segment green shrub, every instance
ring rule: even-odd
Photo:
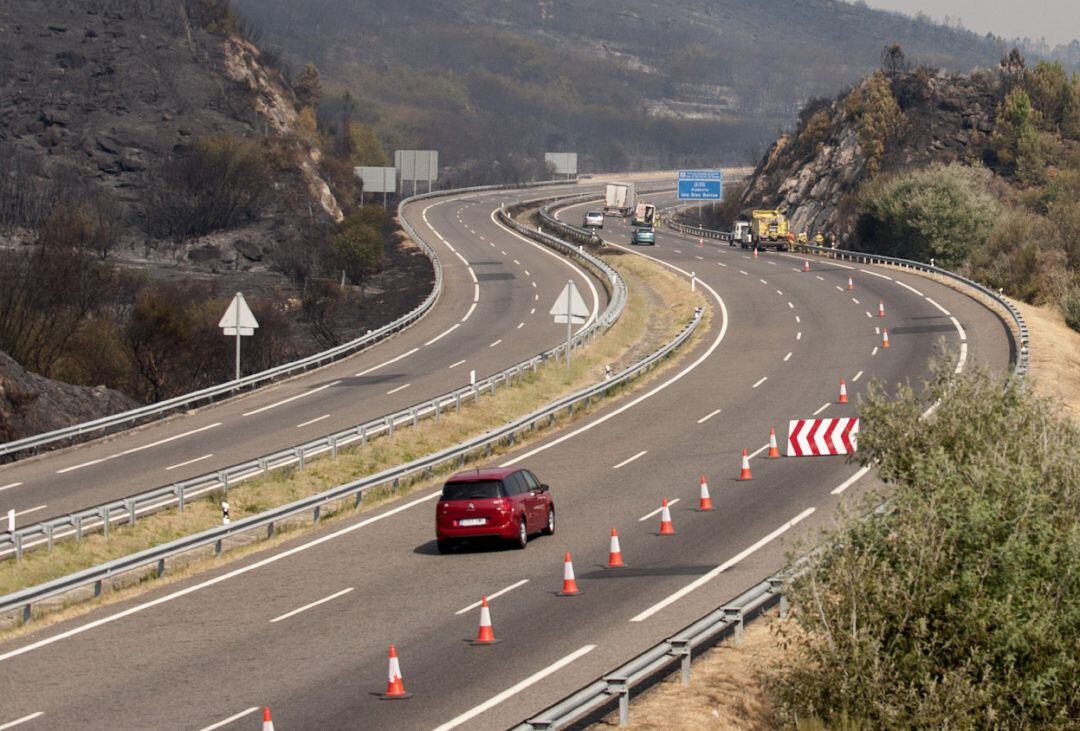
[[[988,170],[954,164],[946,166],[937,165],[892,177],[870,180],[859,192],[856,202],[857,213],[856,230],[864,250],[927,262],[933,257],[940,266],[954,267],[965,261],[969,253],[984,248],[1002,206],[989,191],[992,177]]]
[[[1063,302],[1063,307],[1066,324],[1074,330],[1080,332],[1080,285],[1073,285],[1069,290]]]
[[[1080,497],[1080,429],[1058,418],[1054,405],[982,372],[958,378],[946,364],[923,398],[904,387],[895,401],[876,386],[861,410],[865,429],[860,436],[859,461],[875,464],[892,487],[887,508],[861,519],[846,518],[793,586],[789,596],[800,631],[788,633],[788,652],[766,684],[789,723],[817,719],[827,727],[880,728],[1074,728],[1080,712]],[[941,399],[940,406],[928,419],[919,418],[928,403]]]
[[[876,173],[880,168],[888,141],[900,131],[903,115],[893,94],[889,83],[883,72],[877,71],[847,97],[845,104],[845,111],[855,122],[861,148],[866,158],[867,171],[871,174]]]

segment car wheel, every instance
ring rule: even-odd
[[[522,549],[526,548],[528,541],[528,535],[525,518],[523,516],[520,521],[518,534],[513,543],[514,548],[518,549]]]
[[[454,548],[454,544],[449,541],[437,540],[437,544],[438,550],[440,554],[448,554],[452,552]]]
[[[555,511],[553,506],[549,506],[546,526],[542,532],[544,535],[549,536],[554,535],[555,531]]]

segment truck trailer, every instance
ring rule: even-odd
[[[606,184],[604,211],[605,215],[618,216],[628,216],[635,210],[636,200],[634,184],[626,182],[611,182]]]

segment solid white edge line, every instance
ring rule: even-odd
[[[768,380],[768,376],[764,376],[766,377],[763,377],[754,384],[753,384],[752,388],[756,389],[758,387]]]
[[[697,420],[697,424],[701,424],[713,417],[721,413],[721,409],[716,409],[705,416]]]
[[[271,623],[276,623],[283,620],[330,601],[353,591],[354,587],[347,588],[298,608],[281,615],[270,620]]]
[[[865,269],[859,269],[863,272],[871,275],[877,277],[890,281],[894,281],[892,277]]]
[[[77,465],[57,470],[56,474],[62,474],[85,467],[101,463],[132,454],[173,441],[220,426],[221,422],[211,424],[147,444],[127,449],[118,453]]]
[[[951,313],[930,297],[925,297],[926,301],[930,303],[945,315],[950,317]]]
[[[433,344],[445,336],[449,334],[459,327],[460,327],[461,323],[456,323],[448,329],[431,339],[425,342],[423,346],[429,346]]]
[[[391,509],[385,512],[332,532],[225,573],[109,615],[72,628],[54,635],[11,650],[0,655],[0,662],[19,656],[135,614],[215,585],[274,563],[323,544],[414,507],[428,502],[441,495],[441,490]]]
[[[205,455],[176,464],[166,467],[165,470],[168,471],[189,465],[209,458],[213,456],[213,452]]]
[[[951,320],[958,332],[960,339],[963,341],[967,339],[966,334],[963,328],[958,320],[954,317],[950,317]]]
[[[38,711],[27,715],[21,718],[0,725],[0,731],[3,731],[9,729],[35,719],[45,714],[43,711]]]
[[[961,346],[959,359],[955,371],[958,374],[962,372],[967,358],[968,348],[968,344],[964,341]]]
[[[233,722],[251,714],[259,710],[260,706],[254,706],[218,722],[205,727],[199,731],[212,731],[227,725]]]
[[[919,296],[924,297],[923,293],[907,284],[898,280],[894,280],[896,284],[905,288],[909,290]]]
[[[663,504],[660,507],[639,518],[637,522],[643,522],[662,512],[663,508]],[[676,498],[668,501],[668,506],[669,508],[680,501],[680,498]]]
[[[831,404],[830,403],[826,403],[820,407],[812,413],[812,416],[816,416],[826,410]]]
[[[25,483],[20,481],[21,482],[16,482],[5,485],[0,488],[0,492],[5,490],[14,488],[22,485]]]
[[[523,579],[511,585],[492,594],[485,595],[489,602],[529,582],[529,579]],[[454,613],[460,615],[480,607],[482,601],[477,601]]]
[[[411,349],[407,352],[393,358],[377,365],[371,367],[353,375],[356,377],[367,375],[376,370],[399,361],[419,351],[419,347]]]
[[[853,475],[831,491],[831,494],[838,495],[842,493],[866,474],[870,470],[870,466],[868,465],[861,468],[856,472]]]
[[[41,510],[46,508],[48,504],[42,504],[25,510],[17,511],[13,514],[17,517]]]
[[[618,469],[630,463],[646,454],[648,450],[643,450],[625,460],[613,466],[612,469]]]
[[[474,301],[465,315],[460,322],[464,323],[468,320],[476,308],[478,302]]]
[[[698,588],[760,549],[815,512],[815,507],[810,507],[749,547],[671,595],[643,611],[629,621],[634,622],[642,622]]]
[[[274,408],[320,392],[337,385],[342,381],[338,380],[294,395],[282,400],[242,414],[242,416],[249,416],[261,413]]]
[[[493,697],[468,711],[437,727],[434,731],[449,731],[481,714],[566,666],[595,649],[598,645],[585,645],[577,650]]]

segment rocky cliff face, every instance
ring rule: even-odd
[[[812,102],[801,111],[797,131],[776,141],[751,175],[741,201],[742,208],[780,208],[790,219],[793,232],[834,233],[842,244],[850,238],[853,225],[851,198],[860,184],[878,171],[897,170],[938,162],[979,162],[997,164],[989,145],[1001,89],[997,77],[987,71],[965,76],[917,72],[888,74],[878,72],[835,100]]]

